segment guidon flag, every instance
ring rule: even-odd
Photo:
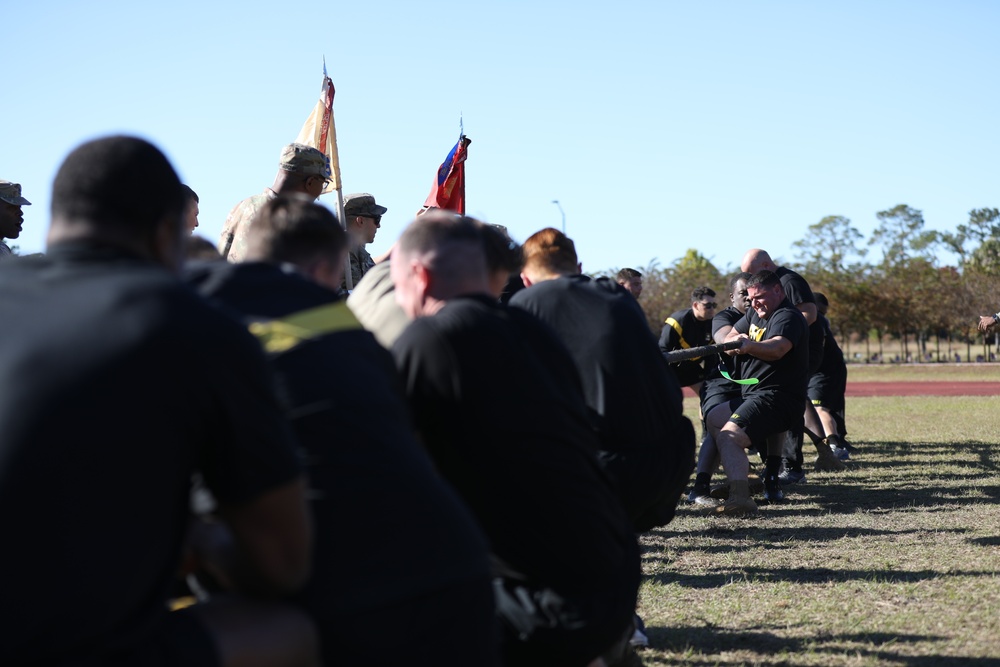
[[[341,177],[333,112],[333,104],[335,89],[332,81],[327,74],[326,66],[324,61],[323,72],[323,82],[318,102],[303,126],[295,142],[315,147],[326,155],[329,161],[332,175],[330,182],[323,190],[323,194],[341,190]]]
[[[467,158],[467,148],[471,142],[469,138],[462,134],[439,168],[432,188],[424,204],[424,208],[438,208],[455,212],[464,216],[465,210],[465,162]]]

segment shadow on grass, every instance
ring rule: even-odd
[[[821,483],[809,486],[800,484],[788,496],[788,502],[776,506],[784,515],[849,514],[861,511],[870,511],[912,509],[924,512],[949,511],[954,508],[992,502],[984,498],[968,495],[965,489],[945,486],[930,491],[919,483],[893,486],[882,486],[851,481],[839,482],[828,480]],[[993,487],[976,487],[976,491],[994,499],[994,493],[1000,493],[1000,489]],[[794,510],[797,497],[805,502],[816,503],[817,507]],[[969,475],[967,481],[971,482],[978,478],[987,479],[995,475]]]
[[[723,541],[709,545],[697,544],[680,544],[675,541],[666,543],[677,549],[707,554],[718,553],[732,553],[734,548],[763,547],[773,550],[800,549],[803,542],[828,542],[865,537],[884,537],[894,539],[908,535],[920,535],[927,532],[921,529],[890,530],[849,527],[825,527],[795,528],[762,526],[755,522],[732,522],[719,518],[720,525],[700,530],[690,530],[680,534],[660,530],[653,533],[665,539],[681,537],[687,539],[715,538]],[[663,544],[653,543],[641,546],[644,559],[656,557],[662,554]],[[964,534],[970,531],[965,528],[935,529],[936,533]]]
[[[654,648],[684,655],[683,665],[719,665],[718,654],[726,652],[746,652],[751,646],[754,653],[780,655],[782,665],[795,665],[794,654],[813,655],[825,653],[840,659],[847,650],[853,655],[879,659],[893,664],[913,667],[960,666],[982,667],[988,665],[997,665],[997,660],[992,658],[954,657],[931,655],[915,656],[902,654],[890,648],[940,641],[946,637],[919,634],[905,635],[882,633],[855,633],[839,635],[829,634],[800,638],[783,637],[771,632],[756,630],[735,631],[701,626],[675,627],[670,628],[647,626],[648,635]],[[803,664],[814,664],[814,660],[803,660]],[[761,661],[767,663],[766,657]]]
[[[957,454],[965,456],[970,453],[978,458],[978,469],[984,470],[984,475],[989,476],[991,472],[1000,471],[1000,464],[993,459],[996,453],[994,444],[978,441],[969,441],[950,443],[917,443],[893,441],[880,441],[869,445],[867,451],[878,454],[875,458],[865,457],[865,452],[860,452],[851,462],[867,469],[890,468],[897,464],[897,460],[908,457],[930,458],[935,457],[953,457]],[[806,448],[807,456],[814,455]],[[960,466],[970,464],[966,463],[955,463]]]
[[[895,569],[876,570],[817,567],[774,568],[756,567],[721,568],[711,573],[693,575],[668,571],[646,576],[646,580],[660,584],[674,584],[697,589],[719,588],[735,582],[774,583],[842,583],[858,581],[885,583],[909,583],[928,580],[941,579],[942,573],[938,570],[925,569],[912,571]],[[980,577],[992,579],[996,576],[993,570],[976,571],[968,570],[961,573],[962,577]]]

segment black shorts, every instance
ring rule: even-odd
[[[777,393],[752,393],[743,398],[732,401],[733,413],[729,420],[739,426],[754,443],[764,442],[768,435],[794,430],[802,427],[805,402],[799,398]]]
[[[835,412],[843,409],[845,405],[846,373],[841,377],[818,373],[810,376],[807,392],[808,397],[814,406],[822,407]]]
[[[715,407],[731,401],[734,399],[741,399],[742,393],[739,385],[723,378],[714,378],[706,381],[702,386],[701,397],[700,396],[702,416],[706,417]]]

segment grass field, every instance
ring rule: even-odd
[[[646,665],[883,665],[887,666],[1000,665],[1000,418],[999,398],[879,398],[847,399],[849,438],[860,450],[847,473],[808,474],[808,482],[794,487],[785,504],[766,506],[753,519],[703,518],[684,506],[670,526],[642,537],[645,578],[640,594],[640,607],[653,646],[640,652]],[[693,399],[685,400],[689,415],[697,408]]]

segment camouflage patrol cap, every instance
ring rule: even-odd
[[[32,203],[21,196],[21,185],[5,180],[0,180],[0,200],[16,206],[29,205]]]
[[[373,195],[366,193],[354,193],[345,196],[344,201],[344,207],[345,215],[356,216],[382,216],[387,212],[387,208],[377,204]]]
[[[293,143],[283,148],[279,162],[279,167],[283,170],[304,175],[315,175],[330,178],[332,173],[329,159],[326,155],[317,149],[303,144]]]

